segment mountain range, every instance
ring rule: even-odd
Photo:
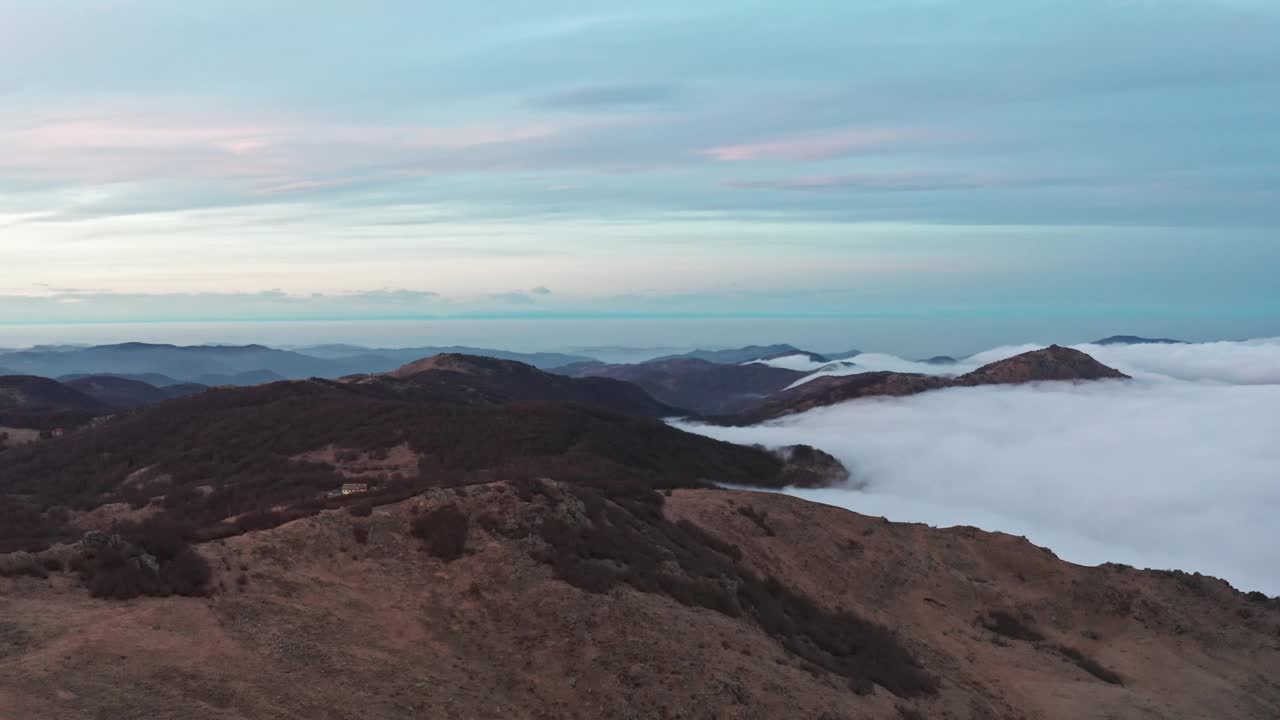
[[[158,385],[194,383],[212,386],[225,385],[253,385],[282,380],[314,377],[335,378],[351,374],[384,372],[421,358],[439,353],[465,351],[471,354],[517,360],[536,366],[556,366],[590,359],[579,356],[551,353],[528,354],[468,348],[437,348],[369,349],[341,345],[319,346],[302,351],[275,349],[260,345],[232,346],[216,345],[186,346],[140,343],[124,343],[86,347],[49,347],[0,353],[0,367],[8,368],[7,374],[39,375],[52,378],[83,375],[117,375]]]
[[[796,384],[809,374],[754,361],[738,364],[719,364],[695,358],[674,358],[627,365],[578,362],[547,372],[517,361],[458,354],[441,354],[419,359],[385,373],[347,375],[333,381],[387,399],[472,405],[540,401],[570,402],[596,409],[642,417],[702,417],[729,424],[748,424],[870,395],[903,395],[955,386],[1052,380],[1087,380],[1125,377],[1078,351],[1054,346],[989,365],[957,378],[905,373],[874,372],[818,377]],[[92,417],[125,411],[209,390],[208,384],[178,382],[165,374],[145,373],[114,375],[65,375],[62,382],[31,376],[2,376],[10,390],[0,394],[0,419],[11,426],[46,428],[81,425]],[[239,349],[250,355],[260,355],[255,349]],[[276,376],[268,376],[265,382],[246,385],[266,385]],[[855,368],[849,361],[835,361]]]
[[[1238,591],[1220,580],[1180,572],[1072,565],[1021,538],[969,528],[940,529],[892,522],[761,490],[839,486],[859,479],[819,447],[746,447],[684,432],[657,419],[679,409],[622,378],[557,375],[509,360],[443,353],[383,373],[216,388],[123,411],[103,400],[165,391],[127,378],[0,378],[9,407],[110,413],[65,435],[0,451],[0,708],[18,718],[172,717],[247,720],[306,717],[643,718],[1275,718],[1280,708],[1280,600]],[[1053,345],[953,378],[878,373],[822,378],[773,394],[772,414],[877,393],[1047,380],[1091,381],[1124,377],[1082,353]],[[693,399],[692,378],[724,378],[729,394],[786,377],[763,365],[720,365],[687,358],[648,363],[641,380]]]

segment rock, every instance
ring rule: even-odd
[[[153,555],[143,552],[138,552],[140,553],[130,559],[130,563],[136,567],[147,570],[153,573],[158,574],[160,570],[160,565],[158,561]]]
[[[119,544],[120,540],[118,536],[114,536],[104,532],[98,531],[87,531],[81,541],[82,547],[88,550],[99,550]]]
[[[787,485],[795,487],[829,487],[848,484],[851,476],[849,471],[840,461],[830,454],[807,445],[795,445],[778,448],[773,452],[785,461],[783,475]]]

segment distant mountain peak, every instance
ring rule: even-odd
[[[446,371],[474,375],[519,374],[543,373],[535,367],[517,361],[457,353],[440,353],[404,365],[385,374],[393,377],[405,378],[431,371]]]
[[[749,362],[765,362],[778,359],[792,357],[802,357],[812,362],[826,364],[831,363],[832,359],[826,356],[812,352],[800,350],[791,350],[774,354],[751,361]]]
[[[737,348],[714,350],[697,349],[686,353],[663,356],[652,360],[669,360],[683,358],[694,358],[720,364],[738,364],[771,357],[782,356],[805,352],[789,344],[753,345]]]
[[[1147,338],[1138,336],[1126,335],[1117,335],[1095,341],[1091,344],[1104,346],[1115,345],[1161,344],[1186,344],[1186,342],[1180,340],[1164,338]]]

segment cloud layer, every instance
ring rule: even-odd
[[[1280,342],[1261,341],[1183,346],[1130,346],[1099,351],[1099,359],[1138,375],[1135,381],[951,389],[905,398],[856,401],[749,428],[689,427],[694,431],[736,442],[782,445],[803,442],[828,450],[848,464],[866,490],[793,491],[798,496],[896,520],[979,527],[1024,535],[1071,561],[1082,563],[1121,562],[1142,567],[1173,568],[1222,576],[1240,588],[1280,595],[1280,547],[1275,541],[1275,518],[1280,516],[1280,378]],[[982,357],[1006,356],[1014,349],[1000,349]]]

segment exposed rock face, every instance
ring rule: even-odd
[[[179,717],[201,720],[448,717],[513,720],[540,718],[836,719],[969,718],[1072,720],[1195,718],[1274,720],[1280,711],[1280,607],[1200,576],[1068,564],[1021,538],[975,530],[897,524],[775,494],[677,489],[669,496],[607,491],[543,480],[435,490],[359,517],[337,511],[201,547],[223,589],[211,598],[141,598],[125,603],[89,600],[64,572],[46,578],[0,578],[0,688],[0,707],[13,717],[94,720],[104,717]],[[423,518],[447,518],[447,529],[433,529]]]
[[[1089,381],[1109,379],[1128,379],[1126,375],[1097,361],[1086,353],[1055,345],[1044,349],[1025,353],[993,363],[961,376],[953,378],[909,373],[875,372],[841,376],[819,377],[777,395],[755,408],[733,416],[715,419],[723,424],[746,425],[860,398],[876,396],[904,396],[937,389],[998,384],[1012,384],[1043,381]]]

